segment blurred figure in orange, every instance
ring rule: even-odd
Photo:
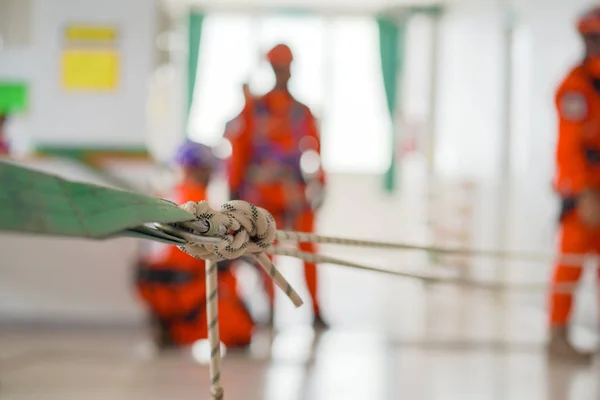
[[[251,112],[251,110],[254,106],[256,98],[252,94],[249,87],[248,83],[244,83],[242,86],[242,94],[243,92],[244,103],[240,112],[236,117],[226,123],[224,138],[228,140],[231,143],[233,143],[233,139],[239,134],[240,129],[242,129],[242,124],[246,115]]]
[[[581,254],[600,251],[600,8],[595,8],[579,19],[578,28],[585,44],[585,56],[582,62],[573,68],[561,84],[556,93],[556,104],[559,120],[558,141],[556,151],[556,171],[555,186],[562,199],[560,226],[559,252]],[[574,295],[554,290],[550,299],[550,316],[551,334],[549,348],[551,355],[574,361],[587,362],[591,361],[591,354],[578,351],[568,341],[568,327]],[[574,284],[579,281],[582,271],[582,266],[565,259],[555,265],[553,280],[554,284]]]
[[[159,348],[165,348],[191,344],[197,340],[207,337],[207,327],[205,311],[206,300],[205,281],[205,262],[188,255],[174,246],[161,245],[159,249],[141,260],[138,266],[136,281],[138,293],[149,308],[155,341]],[[178,180],[171,199],[179,205],[189,201],[207,200],[206,190],[214,170],[217,166],[217,159],[210,148],[187,140],[178,150],[175,158]],[[246,346],[250,343],[254,323],[238,294],[237,281],[228,263],[221,263],[219,267],[219,306],[221,341],[228,347]]]
[[[314,232],[315,212],[322,205],[325,183],[325,175],[320,162],[320,140],[316,121],[309,108],[294,98],[289,91],[288,84],[291,77],[292,52],[287,45],[279,44],[269,51],[267,56],[276,77],[275,87],[264,96],[254,98],[245,87],[245,106],[237,118],[227,124],[225,136],[232,144],[232,155],[228,161],[230,197],[247,201],[270,211],[276,219],[278,227],[305,232]],[[305,277],[313,305],[315,327],[326,327],[321,314],[318,299],[317,272],[315,264],[305,263]],[[271,306],[271,324],[273,316],[274,288],[269,278],[264,279]],[[311,252],[315,250],[312,244],[300,244],[301,250]]]
[[[8,115],[0,111],[0,156],[5,155],[9,155],[10,153],[10,149],[8,144],[7,137],[6,127],[8,120]]]

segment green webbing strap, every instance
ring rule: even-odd
[[[0,231],[10,231],[15,232],[100,239],[118,236],[130,236],[161,241],[175,244],[184,242],[165,233],[144,226],[144,224],[155,222],[169,223],[193,220],[194,216],[168,201],[139,194],[85,183],[72,182],[58,177],[5,162],[0,162]]]

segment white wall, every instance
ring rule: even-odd
[[[438,66],[440,90],[437,125],[438,140],[436,166],[439,174],[451,179],[474,179],[479,183],[482,193],[476,200],[478,221],[475,227],[476,247],[496,248],[499,244],[498,228],[501,218],[509,221],[509,248],[516,250],[529,250],[547,253],[555,251],[554,245],[558,200],[550,187],[554,171],[554,149],[557,132],[553,92],[570,67],[579,61],[582,54],[581,44],[575,29],[577,15],[596,2],[585,0],[534,0],[516,3],[517,26],[515,40],[513,71],[513,112],[511,158],[512,209],[508,215],[498,215],[498,188],[500,173],[500,143],[504,126],[501,97],[503,85],[503,14],[498,6],[473,2],[459,2],[449,7],[443,19],[441,32],[442,48]],[[525,263],[509,262],[487,263],[483,261],[478,264],[478,275],[502,277],[520,281],[543,281],[548,279],[551,266],[547,263]],[[593,300],[590,294],[584,302],[583,312],[590,318]],[[544,301],[538,297],[535,304],[542,306]]]
[[[448,8],[442,18],[439,34],[441,43],[438,58],[438,96],[436,122],[436,173],[444,180],[471,180],[478,183],[477,205],[475,219],[485,223],[474,226],[473,245],[479,248],[495,248],[498,241],[495,216],[497,204],[495,191],[498,187],[500,154],[498,150],[502,126],[501,94],[502,88],[502,16],[497,6],[472,2],[462,2]],[[496,270],[487,259],[477,263],[477,275],[481,277],[496,277]]]
[[[477,5],[473,1],[449,8],[442,20],[441,33],[441,53],[439,57],[439,86],[437,166],[440,174],[461,176],[479,179],[489,179],[495,176],[495,153],[499,134],[501,75],[501,18],[497,9],[488,5]]]
[[[0,322],[9,321],[48,321],[128,323],[141,320],[142,310],[132,289],[133,266],[140,241],[132,239],[123,239],[100,242],[83,240],[0,234],[0,249],[2,256],[0,266]]]
[[[147,83],[154,66],[154,39],[156,20],[156,0],[131,0],[127,1],[113,0],[34,0],[32,24],[33,34],[33,46],[0,50],[0,79],[10,78],[28,80],[31,85],[31,98],[30,109],[26,116],[19,117],[12,129],[12,136],[22,140],[28,137],[31,141],[49,144],[61,144],[78,145],[89,144],[109,146],[142,145],[146,134],[146,117]],[[60,76],[60,60],[63,30],[68,23],[93,23],[115,25],[120,30],[119,48],[121,59],[119,88],[113,93],[69,93],[62,90]]]

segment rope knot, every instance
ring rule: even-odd
[[[182,205],[181,208],[195,215],[197,220],[205,222],[209,227],[209,234],[223,239],[221,244],[215,245],[210,244],[188,243],[179,248],[185,252],[197,258],[206,260],[217,261],[228,259],[235,259],[247,254],[257,255],[271,248],[277,237],[275,218],[266,210],[244,201],[234,200],[223,204],[219,210],[212,209],[207,201],[195,202],[188,202]],[[226,231],[225,235],[214,235],[218,226],[225,227]]]

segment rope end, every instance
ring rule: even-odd
[[[301,307],[304,303],[302,299],[299,297],[295,298],[293,298],[291,299],[295,307],[297,308]]]

